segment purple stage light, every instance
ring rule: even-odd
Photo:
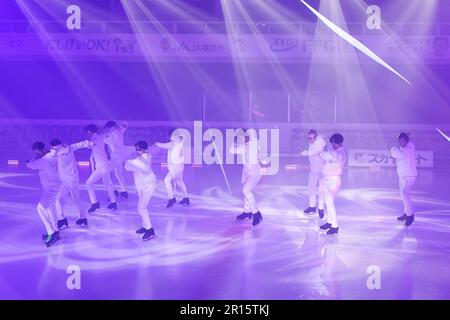
[[[450,7],[447,1],[428,0],[364,1],[273,0],[255,1],[225,0],[142,0],[54,1],[0,1],[0,189],[1,198],[0,299],[159,299],[168,300],[275,299],[302,300],[391,299],[449,299],[450,199],[447,191],[450,177]]]

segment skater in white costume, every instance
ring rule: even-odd
[[[62,184],[56,199],[56,205],[57,225],[59,230],[66,228],[69,226],[61,203],[63,198],[68,195],[70,195],[78,210],[79,218],[76,222],[77,225],[82,226],[88,226],[86,215],[82,207],[79,189],[79,173],[74,151],[85,148],[91,148],[93,144],[89,141],[85,141],[68,145],[63,144],[60,139],[53,139],[50,143],[51,148],[56,154],[58,161],[58,170]]]
[[[59,232],[56,223],[55,205],[57,194],[61,187],[61,183],[58,171],[58,162],[55,151],[46,151],[44,143],[40,142],[36,142],[32,145],[32,149],[35,154],[35,158],[27,161],[26,166],[33,170],[38,170],[40,180],[42,187],[42,194],[37,206],[37,210],[41,220],[45,227],[47,234],[43,237],[47,247],[52,246],[55,242],[59,240]]]
[[[90,124],[85,129],[86,133],[89,137],[89,141],[92,142],[90,162],[91,161],[92,172],[86,182],[86,187],[92,205],[87,212],[92,213],[100,209],[100,205],[97,198],[94,186],[98,181],[103,180],[104,185],[108,193],[109,199],[108,209],[113,210],[117,210],[116,200],[110,174],[112,170],[112,166],[107,146],[104,141],[105,137],[105,133],[99,132],[97,126],[94,124]]]
[[[308,133],[309,147],[300,154],[300,155],[309,157],[310,171],[308,177],[308,183],[309,205],[304,211],[305,214],[315,214],[317,206],[318,188],[319,181],[322,177],[322,173],[325,162],[320,156],[320,155],[324,150],[326,146],[326,141],[322,136],[318,135],[316,129],[311,129]],[[321,215],[320,218],[324,218]]]
[[[341,134],[333,134],[330,139],[330,142],[332,146],[331,151],[323,152],[319,155],[325,162],[323,169],[323,177],[319,182],[319,205],[318,207],[320,216],[324,216],[325,204],[327,209],[326,220],[327,222],[320,227],[321,230],[327,230],[327,235],[338,234],[339,228],[334,201],[336,195],[340,189],[341,185],[341,177],[343,173],[343,169],[347,158],[345,150],[343,146],[344,139]]]
[[[399,181],[400,192],[404,206],[404,214],[396,219],[399,221],[405,221],[405,226],[409,227],[414,221],[414,215],[412,203],[410,195],[412,188],[414,185],[417,177],[416,158],[416,153],[414,144],[410,140],[409,135],[405,133],[400,133],[398,136],[399,147],[395,147],[391,148],[391,155],[396,160],[397,170]]]
[[[129,146],[125,146],[124,141],[124,135],[128,128],[128,122],[123,122],[119,125],[114,121],[108,121],[105,125],[105,143],[109,146],[111,153],[111,163],[116,177],[119,183],[119,191],[115,190],[116,197],[120,196],[124,198],[128,198],[128,194],[126,188],[126,182],[124,172],[124,162],[129,159],[135,148]]]
[[[236,144],[229,150],[233,154],[239,154],[243,156],[243,163],[242,180],[243,186],[242,190],[244,197],[244,204],[243,213],[237,216],[237,220],[247,220],[252,219],[253,226],[260,224],[263,219],[262,215],[257,206],[253,191],[261,179],[261,168],[259,160],[259,154],[260,148],[256,130],[254,129],[247,129],[245,134],[246,142],[242,144]]]
[[[148,205],[150,200],[154,193],[156,185],[156,178],[152,170],[151,163],[151,155],[147,152],[148,144],[144,141],[139,141],[135,144],[136,152],[136,156],[125,162],[125,169],[133,173],[137,193],[139,198],[138,203],[138,212],[142,220],[142,227],[135,232],[138,234],[143,234],[142,238],[144,241],[149,240],[155,237],[155,233],[149,216]]]
[[[171,133],[170,138],[171,141],[167,143],[155,143],[155,146],[161,148],[168,150],[167,157],[168,172],[164,180],[165,185],[169,199],[166,207],[169,208],[173,206],[176,202],[176,199],[174,195],[174,185],[179,187],[183,196],[183,200],[179,204],[188,206],[190,203],[186,186],[183,180],[184,167],[185,163],[184,154],[183,138],[181,135],[177,135],[175,131]]]

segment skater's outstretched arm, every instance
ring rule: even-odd
[[[85,140],[83,141],[69,145],[69,148],[74,151],[81,149],[90,148],[92,148],[93,144],[92,142],[88,140]]]
[[[318,140],[307,149],[302,152],[301,155],[304,156],[314,156],[318,155],[323,152],[323,151],[326,146],[326,142],[325,140],[321,138],[317,138]]]
[[[137,172],[146,173],[150,170],[151,166],[151,158],[150,154],[147,153],[142,155],[138,155],[136,158],[132,159],[126,161],[124,166],[126,171]]]
[[[112,140],[116,139],[118,134],[121,135],[125,134],[129,126],[127,122],[125,122],[127,121],[123,122],[119,125],[114,128],[111,132],[105,135],[105,143],[111,142]]]
[[[37,158],[31,159],[26,162],[26,166],[30,169],[35,170],[40,170],[45,168],[46,162],[45,158],[43,157],[39,158]]]
[[[155,146],[160,148],[167,149],[168,149],[168,150],[173,148],[175,144],[174,142],[162,143],[157,142],[156,144],[155,142]]]

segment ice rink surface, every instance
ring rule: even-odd
[[[106,208],[106,191],[99,192],[102,210],[88,216],[89,226],[86,230],[75,225],[75,208],[69,199],[65,205],[70,227],[61,232],[61,240],[51,248],[44,247],[41,237],[44,230],[36,211],[36,204],[41,193],[37,174],[19,166],[0,167],[0,299],[299,299],[450,299],[450,171],[421,169],[413,194],[417,220],[408,230],[395,218],[403,213],[395,170],[346,169],[341,190],[336,201],[340,230],[338,236],[327,236],[318,230],[321,223],[318,217],[305,217],[302,212],[307,205],[306,169],[291,170],[281,169],[277,176],[264,176],[255,194],[264,218],[263,223],[254,229],[249,222],[237,222],[234,217],[241,212],[240,166],[227,167],[226,172],[233,192],[229,194],[220,167],[186,168],[185,181],[190,193],[191,207],[177,205],[169,209],[165,209],[166,197],[163,181],[165,169],[154,166],[159,185],[149,207],[157,238],[144,243],[134,231],[140,227],[140,219],[136,211],[137,201],[131,177],[127,175],[130,197],[119,201],[117,211],[109,212]],[[81,289],[69,289],[67,284],[72,268],[79,270]],[[90,205],[83,185],[82,196],[86,210]],[[82,182],[86,180],[87,168],[81,170]]]

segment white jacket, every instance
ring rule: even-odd
[[[322,173],[325,162],[319,155],[323,152],[327,144],[323,136],[318,135],[314,143],[310,144],[307,150],[303,151],[302,154],[303,156],[307,156],[309,157],[310,169],[312,172],[318,173]]]
[[[107,155],[106,150],[107,146],[104,141],[105,137],[105,133],[94,133],[91,139],[92,145],[91,161],[91,165],[93,170],[100,168],[104,169],[110,167],[110,160]]]
[[[183,142],[169,142],[167,143],[158,143],[157,146],[168,150],[167,157],[167,163],[169,171],[174,173],[179,172],[184,170],[184,165],[185,161],[184,154],[184,147]]]
[[[152,186],[156,183],[156,178],[152,170],[151,163],[151,157],[149,153],[144,153],[140,155],[133,159],[127,160],[125,163],[125,170],[133,172],[136,189],[138,193],[146,189],[147,187]]]
[[[323,169],[323,173],[324,177],[338,177],[342,175],[344,166],[347,158],[346,152],[343,146],[339,148],[331,150],[320,154],[320,158],[325,162]]]
[[[243,163],[242,182],[247,181],[248,176],[257,176],[261,175],[261,168],[259,156],[260,146],[257,138],[253,138],[255,139],[250,139],[247,143],[234,146],[230,149],[230,153],[235,154],[239,154],[243,156]]]
[[[109,134],[105,136],[104,141],[109,147],[111,151],[111,158],[114,160],[124,160],[129,158],[134,151],[134,147],[124,145],[124,135],[128,127],[120,127],[115,129]]]
[[[39,176],[41,184],[44,189],[58,189],[61,184],[60,178],[58,170],[58,161],[56,156],[56,152],[54,150],[47,153],[40,158],[33,159],[26,163],[26,166],[31,169],[39,171]]]
[[[399,177],[417,177],[416,160],[416,153],[414,144],[410,140],[406,147],[402,148],[396,147],[391,148],[391,156],[396,160],[397,168],[397,172]]]
[[[58,161],[58,168],[61,180],[63,184],[70,186],[77,186],[79,183],[79,173],[77,163],[75,158],[74,151],[84,148],[88,148],[92,147],[92,142],[87,140],[78,143],[72,144],[68,146],[64,146],[57,151],[56,154]]]

